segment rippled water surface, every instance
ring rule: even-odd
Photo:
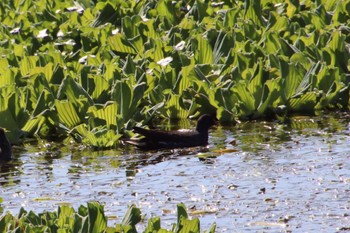
[[[202,231],[208,229],[214,221],[217,225],[217,232],[313,232],[317,231],[334,232],[350,227],[350,159],[349,115],[344,114],[336,117],[327,115],[320,117],[294,117],[289,124],[281,124],[274,122],[252,122],[231,126],[218,126],[210,131],[210,148],[195,148],[184,150],[149,152],[145,153],[130,147],[122,147],[117,150],[93,152],[82,152],[77,149],[51,144],[46,147],[26,144],[23,151],[15,151],[16,160],[0,166],[0,196],[5,200],[1,205],[5,211],[10,211],[16,214],[21,207],[37,212],[57,210],[57,206],[63,203],[69,203],[76,207],[89,201],[96,200],[104,204],[106,213],[110,218],[109,225],[120,222],[129,204],[135,203],[147,217],[161,216],[162,226],[170,229],[170,224],[176,222],[176,205],[181,202],[185,203],[192,217],[199,217]]]

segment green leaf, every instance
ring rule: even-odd
[[[39,225],[41,224],[41,220],[39,216],[32,211],[29,211],[25,216],[25,220],[26,222],[31,224],[34,225],[34,226]]]
[[[266,38],[264,41],[265,43],[265,49],[267,54],[276,54],[281,49],[281,45],[279,40],[278,35],[277,33],[267,33]]]
[[[264,24],[264,23],[261,12],[262,12],[260,1],[261,0],[245,0],[245,6],[244,4],[245,9],[244,16],[245,20],[252,20],[256,25],[261,26]]]
[[[100,126],[95,126],[91,131],[87,128],[90,128],[85,124],[81,124],[71,129],[70,133],[74,138],[76,141],[81,142],[85,145],[87,145],[91,146],[95,148],[109,148],[115,146],[118,141],[122,135],[115,132],[117,131],[114,130],[110,130],[108,129],[104,126],[98,125]],[[119,124],[121,123],[116,123]]]
[[[104,231],[107,227],[107,219],[105,215],[104,214],[104,209],[102,205],[101,205],[97,202],[88,202],[88,206],[89,226],[89,232],[93,233],[97,233],[104,232]]]
[[[349,6],[349,2],[347,1],[342,1],[332,0],[328,0],[330,1],[326,1],[326,8],[333,7],[335,3],[335,11],[334,9],[333,14],[332,21],[335,28],[341,24],[345,24],[349,18],[348,13],[347,7]]]
[[[95,20],[92,25],[93,27],[97,27],[104,24],[108,22],[113,22],[117,16],[117,12],[116,11],[110,3],[107,3],[98,16]]]
[[[167,102],[165,106],[167,110],[167,114],[170,119],[181,119],[188,118],[189,114],[189,110],[184,106],[183,97],[182,99],[181,95],[171,93]]]
[[[94,88],[91,97],[93,100],[102,101],[103,101],[103,99],[102,97],[106,96],[109,90],[110,86],[108,80],[106,80],[104,76],[100,75],[95,75],[92,79],[94,83]],[[107,98],[109,97],[104,97]]]
[[[290,110],[294,112],[313,112],[314,108],[316,104],[316,100],[317,96],[316,93],[312,92],[309,92],[304,94],[299,97],[291,99],[290,104]]]
[[[88,101],[89,105],[93,105],[94,102],[91,97],[83,87],[77,82],[72,78],[68,75],[62,82],[58,90],[57,98],[60,99],[67,97],[68,100],[78,106],[82,106],[83,109],[87,109],[88,105],[83,106],[85,101]]]
[[[239,111],[241,116],[248,116],[253,114],[256,109],[255,106],[255,100],[253,96],[249,91],[247,88],[246,82],[242,81],[241,81],[232,87],[232,91],[236,94],[240,102],[239,103],[239,107],[240,105]]]
[[[207,232],[208,233],[215,233],[216,231],[216,223],[213,223],[210,228]]]
[[[188,219],[188,216],[185,204],[181,203],[177,205],[177,219],[178,225],[181,221],[181,219]]]
[[[198,218],[196,218],[191,220],[182,218],[181,223],[182,227],[180,232],[200,232],[200,222]]]
[[[196,47],[194,51],[195,53],[195,57],[198,64],[212,64],[213,62],[213,52],[208,40],[201,35],[197,35],[196,38]]]
[[[155,218],[151,218],[148,220],[148,224],[147,227],[144,232],[144,233],[148,233],[159,232],[161,228],[160,218],[158,217],[153,217]]]
[[[68,231],[72,231],[74,229],[75,219],[74,220],[75,211],[73,207],[66,205],[62,205],[58,207],[58,214],[57,225],[60,230],[62,230],[64,229]]]
[[[110,46],[112,50],[122,53],[129,54],[133,54],[133,55],[137,54],[137,53],[126,37],[125,35],[119,33],[115,35],[108,37],[107,41]]]
[[[172,24],[174,24],[177,18],[174,9],[174,7],[171,0],[159,0],[156,7],[157,12],[159,16],[164,17]]]
[[[55,106],[60,120],[66,127],[70,129],[80,124],[81,122],[81,120],[77,113],[73,104],[69,101],[65,100],[61,101],[59,100],[55,100]]]
[[[252,78],[251,78],[247,87],[250,94],[251,93],[252,94],[255,100],[255,108],[259,107],[257,105],[263,101],[263,89],[265,81],[263,71],[263,65],[261,59],[258,64],[255,66],[255,70]]]
[[[23,76],[27,76],[31,74],[34,69],[35,68],[37,67],[36,64],[38,60],[38,57],[36,56],[25,56],[21,62],[20,65],[20,71],[22,75]]]
[[[304,77],[303,71],[304,72],[305,72],[300,64],[288,64],[280,58],[280,64],[281,80],[282,90],[281,88],[282,93],[282,97],[286,100],[290,99],[295,93],[296,95],[296,91]]]
[[[128,209],[124,216],[121,224],[125,226],[129,225],[136,231],[135,225],[141,221],[141,212],[139,208],[137,208],[133,203]]]
[[[224,26],[229,28],[232,29],[237,22],[239,17],[239,13],[241,12],[241,9],[237,8],[238,9],[230,9],[226,11],[224,21]]]
[[[104,120],[105,124],[109,130],[113,126],[117,127],[117,119],[118,103],[114,101],[110,101],[103,105],[96,105],[92,106],[89,108],[87,114],[88,112],[91,116],[91,117],[99,119]]]
[[[210,5],[205,3],[205,2],[200,0],[196,0],[194,5],[193,6],[194,10],[197,14],[197,19],[199,22],[203,21],[205,17],[209,16],[210,9],[211,9]]]
[[[35,116],[36,117],[31,117],[22,128],[21,130],[25,131],[23,132],[28,132],[32,134],[38,134],[38,133],[42,127],[43,126],[44,126],[47,120],[47,119],[44,115],[43,117],[44,113],[43,115]]]
[[[17,129],[20,127],[19,123],[21,122],[17,121],[17,117],[20,113],[16,111],[19,107],[18,103],[19,99],[18,92],[15,91],[14,86],[8,86],[8,87],[0,89],[1,90],[0,95],[0,119],[2,119],[0,122],[0,127],[6,128],[12,130]],[[25,120],[24,114],[23,116],[24,119],[21,120]]]

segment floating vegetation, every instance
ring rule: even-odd
[[[88,202],[87,207],[81,206],[76,210],[72,207],[68,205],[63,205],[59,206],[57,211],[51,212],[35,213],[32,211],[26,211],[22,207],[17,217],[7,213],[0,218],[0,231],[3,232],[52,232],[102,232],[115,233],[119,232],[130,233],[137,233],[136,226],[142,219],[140,209],[132,205],[128,209],[121,223],[117,224],[113,227],[107,226],[107,218],[104,214],[104,209],[102,205],[97,202]],[[177,223],[173,224],[173,228],[169,230],[161,228],[160,217],[154,217],[148,220],[148,223],[143,233],[153,232],[191,232],[195,233],[200,232],[199,218],[189,219],[185,206],[182,204],[178,204],[177,208],[178,218]],[[215,232],[216,225],[214,223],[207,232],[211,233]]]
[[[323,109],[347,109],[349,104],[349,13],[350,0],[338,1],[227,1],[209,4],[201,0],[176,2],[168,0],[147,1],[143,0],[94,2],[90,1],[69,1],[40,0],[32,1],[0,2],[0,56],[0,127],[6,128],[11,142],[18,142],[21,137],[35,135],[45,138],[69,137],[80,143],[97,148],[114,147],[122,135],[138,122],[145,123],[154,117],[165,118],[186,118],[216,111],[218,119],[223,122],[235,122],[240,119],[254,119],[266,117],[283,118],[291,113],[311,113]]]

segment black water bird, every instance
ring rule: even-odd
[[[201,116],[198,120],[197,124],[196,129],[190,130],[176,130],[170,131],[156,130],[146,129],[138,127],[133,128],[134,132],[139,134],[144,137],[140,139],[133,139],[123,140],[127,143],[135,146],[143,150],[167,149],[176,148],[191,147],[200,146],[204,146],[208,144],[208,131],[210,127],[216,124],[216,120],[210,115],[206,114]]]
[[[11,146],[5,134],[5,132],[3,128],[0,128],[0,160],[2,160],[6,161],[11,160],[12,155],[12,151]]]

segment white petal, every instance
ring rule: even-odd
[[[39,32],[37,36],[37,38],[44,38],[48,36],[47,31],[47,29],[44,29],[40,31]]]
[[[167,65],[174,60],[173,59],[172,57],[167,57],[165,58],[160,60],[156,63],[162,66],[166,66]]]
[[[174,48],[176,51],[180,51],[184,49],[185,45],[185,41],[182,41],[178,43]]]

